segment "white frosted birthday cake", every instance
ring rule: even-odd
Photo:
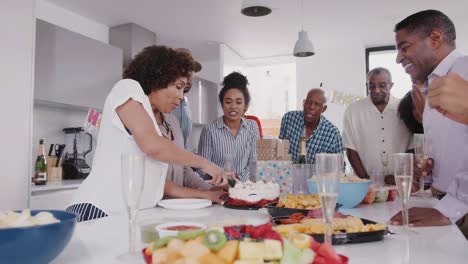
[[[261,181],[257,182],[245,181],[247,182],[238,182],[234,187],[229,189],[229,196],[227,201],[230,205],[243,206],[262,207],[269,203],[277,202],[279,197],[280,190],[278,184],[271,182],[265,183]]]

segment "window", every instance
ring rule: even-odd
[[[249,89],[251,96],[251,102],[248,110],[246,114],[257,116],[261,122],[264,138],[277,138],[279,134],[282,116],[289,111],[297,109],[296,100],[296,63],[278,63],[274,64],[253,66],[249,66],[245,68],[245,72],[249,81]]]
[[[366,49],[366,72],[372,69],[377,67],[381,67],[385,68],[389,70],[392,76],[392,80],[394,84],[391,93],[394,97],[401,98],[412,88],[412,83],[410,78],[401,65],[396,63],[396,58],[397,52],[394,46],[384,46],[382,47],[375,47]]]

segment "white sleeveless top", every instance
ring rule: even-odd
[[[86,203],[91,203],[102,210],[109,215],[126,212],[121,181],[121,153],[139,153],[143,154],[137,145],[133,137],[126,130],[123,124],[117,114],[116,109],[130,99],[141,103],[151,119],[158,134],[161,135],[161,132],[154,117],[148,96],[144,94],[143,90],[139,83],[130,79],[123,79],[116,83],[107,97],[104,106],[103,114],[91,173],[80,186],[71,204]],[[165,179],[168,166],[166,163],[146,157],[145,166],[145,175],[144,190],[140,202],[140,209],[154,207],[163,196]]]

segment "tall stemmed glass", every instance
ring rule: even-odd
[[[333,233],[332,224],[339,188],[339,180],[343,173],[343,158],[342,154],[337,154],[321,153],[316,155],[316,159],[315,168],[317,176],[317,187],[322,207],[323,218],[325,223],[324,241],[327,242],[332,243],[332,235]]]
[[[136,238],[135,240],[136,232],[136,217],[144,184],[145,172],[145,157],[143,154],[123,153],[121,156],[121,173],[122,187],[124,199],[127,208],[128,218],[129,242],[129,249],[127,253],[121,256],[122,259],[137,258],[139,255],[136,249]]]
[[[409,153],[398,153],[394,155],[394,172],[395,180],[399,195],[401,200],[402,210],[402,217],[404,230],[407,232],[409,231],[408,224],[409,224],[408,205],[410,194],[412,182],[413,174],[413,154]]]
[[[414,149],[416,162],[422,166],[423,170],[425,166],[428,158],[427,147],[427,141],[426,143],[424,134],[414,134]],[[423,174],[419,177],[419,182],[420,186],[419,190],[415,193],[412,195],[421,196],[427,196],[431,195],[424,192],[424,183],[425,183]]]

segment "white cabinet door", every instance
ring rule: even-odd
[[[123,58],[122,50],[104,43],[89,38],[41,20],[37,19],[36,30],[35,86],[34,99],[93,108],[102,109],[106,97],[113,85],[121,78]]]
[[[77,189],[68,189],[64,190],[57,190],[41,192],[36,192],[32,194],[30,202],[30,208],[34,210],[45,209],[50,210],[54,209],[57,210],[65,210],[71,201],[76,190]]]

